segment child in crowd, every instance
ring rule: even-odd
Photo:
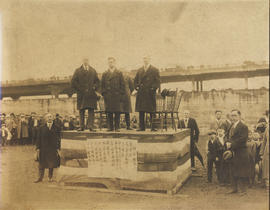
[[[1,140],[1,145],[4,146],[10,144],[8,143],[11,138],[11,135],[9,131],[6,126],[6,124],[2,122],[0,130]]]
[[[209,139],[207,146],[207,168],[208,168],[207,172],[208,182],[211,183],[212,181],[212,174],[213,166],[215,163],[216,172],[218,180],[219,182],[221,179],[220,170],[221,162],[221,158],[220,153],[222,156],[222,146],[217,137],[217,135],[216,131],[212,130],[209,133],[208,131]]]

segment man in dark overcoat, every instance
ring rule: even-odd
[[[117,69],[115,65],[115,58],[111,57],[108,58],[109,69],[105,72],[103,73],[101,83],[101,92],[104,98],[105,107],[105,111],[107,112],[109,128],[108,131],[114,131],[119,132],[120,126],[120,115],[122,108],[121,109],[121,104],[122,104],[125,92],[125,85],[124,78],[122,72]]]
[[[53,168],[55,168],[59,167],[60,160],[59,158],[59,154],[61,146],[60,132],[61,132],[60,128],[54,123],[52,114],[47,114],[45,117],[45,124],[42,125],[39,130],[38,137],[36,142],[36,146],[37,158],[39,162],[39,178],[34,182],[37,183],[42,181],[44,176],[45,168],[49,168],[49,179],[50,183],[52,181],[53,173]]]
[[[75,72],[72,78],[71,83],[72,88],[76,91],[77,95],[77,109],[79,110],[80,118],[80,127],[77,131],[83,131],[85,127],[84,118],[85,114],[85,110],[88,110],[88,127],[90,131],[95,131],[94,128],[94,111],[97,107],[97,103],[98,97],[96,93],[96,91],[99,87],[100,81],[97,74],[96,70],[89,65],[89,63],[88,59],[84,59],[83,62],[82,66],[75,70]]]
[[[159,71],[157,68],[150,64],[150,59],[149,57],[145,57],[143,58],[144,64],[144,66],[139,69],[135,77],[134,82],[134,86],[137,91],[135,110],[137,112],[139,112],[139,123],[140,129],[139,127],[138,131],[145,131],[145,113],[150,113],[150,122],[154,116],[155,117],[154,113],[156,110],[156,90],[161,88],[160,87],[160,76]],[[152,132],[153,131],[157,130],[153,127],[153,123],[151,127]]]
[[[133,92],[134,88],[134,83],[132,79],[127,75],[124,75],[125,87],[125,93],[123,98],[122,107],[122,111],[125,115],[125,119],[126,125],[127,130],[132,130],[132,128],[130,126],[130,113],[132,112],[131,99],[131,93]]]
[[[232,173],[232,185],[233,189],[229,192],[231,193],[237,193],[238,191],[238,183],[242,194],[243,193],[246,193],[246,186],[248,183],[248,178],[250,173],[249,156],[247,145],[248,135],[248,128],[241,120],[241,112],[238,110],[232,110],[231,114],[232,122],[233,123],[230,129],[229,134],[229,140],[226,144],[228,149],[229,149],[233,152],[233,156],[231,169]]]
[[[195,165],[195,161],[194,157],[196,156],[200,161],[203,167],[204,167],[204,165],[203,158],[198,149],[196,145],[196,143],[198,143],[199,138],[199,134],[200,132],[197,123],[195,119],[190,117],[190,113],[189,110],[185,110],[184,113],[184,119],[180,120],[179,123],[178,128],[182,129],[189,128],[190,130],[190,151],[191,165],[191,169],[192,171],[196,171]]]

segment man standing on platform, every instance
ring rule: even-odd
[[[199,136],[199,129],[197,123],[195,119],[189,117],[190,113],[188,110],[185,110],[184,113],[184,119],[180,120],[179,123],[178,128],[182,129],[187,128],[191,129],[190,130],[190,151],[191,165],[191,169],[192,171],[196,171],[195,164],[194,156],[198,156],[197,157],[200,161],[203,167],[204,167],[203,159],[196,145],[197,142],[198,144]]]
[[[48,177],[50,182],[52,182],[53,172],[53,168],[58,168],[60,165],[60,160],[59,153],[61,146],[60,132],[61,132],[60,128],[53,122],[53,118],[52,114],[47,114],[45,117],[45,124],[40,127],[38,136],[36,144],[37,159],[39,162],[39,178],[34,182],[37,183],[42,181],[44,176],[45,168],[49,168],[49,172]]]
[[[127,75],[124,75],[125,85],[125,94],[123,100],[123,108],[122,112],[125,114],[125,118],[126,126],[127,130],[132,130],[132,128],[130,126],[130,113],[132,112],[131,99],[131,93],[133,92],[134,88],[134,83],[132,79]]]
[[[226,143],[227,149],[231,150],[233,154],[232,165],[232,184],[233,190],[229,193],[237,193],[238,191],[238,184],[242,193],[245,194],[246,192],[246,187],[248,183],[249,173],[250,175],[249,155],[247,146],[248,134],[248,128],[241,120],[241,112],[238,110],[232,110],[231,114],[232,122],[233,123],[230,129],[229,134],[229,142]]]
[[[124,78],[122,72],[116,69],[115,62],[115,58],[111,57],[108,58],[109,69],[105,72],[103,73],[101,83],[101,92],[104,98],[105,107],[105,111],[107,112],[109,128],[108,131],[114,131],[119,132],[120,126],[120,114],[122,110],[121,109],[121,103],[123,103],[123,99],[125,92],[125,83]]]
[[[89,130],[94,132],[94,111],[97,107],[97,103],[98,97],[96,93],[97,88],[98,89],[100,82],[96,70],[89,65],[89,61],[85,58],[81,67],[75,70],[75,72],[72,78],[71,83],[72,88],[76,91],[77,95],[77,109],[79,110],[80,118],[80,127],[77,131],[83,131],[85,127],[85,110],[88,110],[88,126]]]
[[[138,113],[139,111],[139,127],[138,131],[145,131],[145,113],[150,113],[150,121],[153,121],[152,120],[155,116],[154,112],[156,111],[156,90],[160,88],[160,77],[159,70],[150,64],[150,59],[149,57],[145,57],[143,58],[144,64],[144,66],[139,69],[134,80],[134,86],[137,91],[136,103],[136,107],[135,108]],[[151,127],[151,131],[156,131],[152,123]]]

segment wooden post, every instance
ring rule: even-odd
[[[203,91],[203,81],[200,81],[200,91]]]

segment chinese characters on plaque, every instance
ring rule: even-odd
[[[112,138],[110,139],[88,139],[87,142],[88,171],[88,177],[114,178],[131,179],[136,177],[137,171],[137,140],[121,139]]]

